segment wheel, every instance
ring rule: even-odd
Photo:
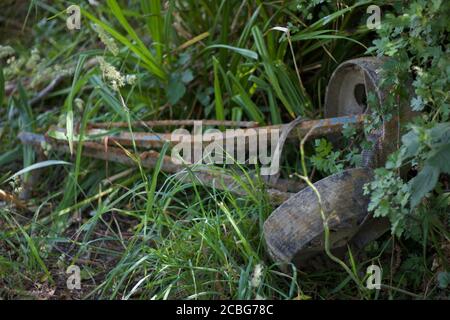
[[[394,118],[388,121],[383,121],[381,128],[375,132],[371,132],[367,138],[374,142],[372,149],[363,152],[364,167],[347,170],[318,181],[314,185],[321,195],[325,214],[329,217],[330,239],[330,247],[334,249],[343,248],[351,241],[358,249],[387,231],[389,224],[383,219],[372,219],[367,210],[369,199],[363,195],[363,186],[372,180],[373,174],[372,169],[384,165],[388,155],[397,149],[400,117]],[[275,261],[286,263],[292,263],[300,267],[304,266],[319,253],[323,253],[324,247],[324,232],[319,203],[313,189],[309,187],[302,190],[290,198],[274,211],[264,224],[264,234],[269,253]],[[379,106],[383,105],[387,93],[380,90],[382,60],[375,58],[360,58],[347,61],[341,64],[331,76],[326,93],[324,114],[325,118],[362,114],[368,114],[373,111],[368,107],[367,96],[372,93],[376,98]],[[403,111],[398,113],[405,119],[411,118],[412,113],[408,111]]]
[[[264,234],[269,253],[275,261],[285,263],[293,263],[297,266],[302,266],[311,258],[324,250],[324,234],[323,222],[320,211],[320,204],[313,188],[307,187],[291,197],[275,210],[265,222],[264,227]],[[363,195],[363,186],[373,178],[372,170],[368,168],[354,168],[332,175],[319,181],[314,184],[321,196],[323,210],[328,219],[328,223],[330,231],[330,248],[338,248],[344,246],[357,232],[367,214],[368,198]]]
[[[381,107],[385,102],[386,98],[390,93],[380,89],[381,77],[381,72],[384,59],[369,57],[347,60],[339,65],[330,78],[327,88],[325,97],[324,114],[325,118],[362,114],[369,114],[373,112],[368,106],[367,98],[370,94],[376,97],[376,106]],[[397,114],[388,120],[383,117],[382,127],[376,132],[371,132],[367,138],[373,142],[373,149],[363,154],[365,161],[364,165],[374,168],[384,166],[387,159],[388,155],[398,149],[400,138],[400,123],[411,119],[415,114],[408,106],[400,105]]]

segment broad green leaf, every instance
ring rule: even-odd
[[[450,123],[446,122],[447,123],[440,123],[436,124],[429,130],[429,134],[431,141],[431,142],[435,148],[437,148],[450,143]]]
[[[171,77],[168,84],[167,91],[167,97],[168,101],[171,105],[175,105],[184,95],[186,92],[186,88],[182,81],[177,77]]]
[[[430,165],[426,165],[419,173],[417,176],[410,181],[411,191],[411,197],[410,202],[412,208],[416,207],[427,193],[434,189],[438,180],[439,174],[439,169]]]
[[[450,174],[450,143],[434,151],[433,150],[433,155],[429,157],[426,163],[436,168],[441,172],[446,172],[444,173]]]
[[[404,157],[408,158],[416,155],[420,145],[419,137],[416,131],[412,130],[411,131],[402,136],[402,142],[405,147],[405,152]]]

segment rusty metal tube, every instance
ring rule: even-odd
[[[344,125],[353,125],[360,129],[363,125],[366,115],[353,115],[347,116],[316,120],[306,120],[301,122],[289,133],[288,138],[303,138],[309,131],[314,130],[310,133],[309,138],[317,137],[330,134],[340,133]],[[137,147],[148,148],[162,147],[167,142],[172,145],[177,144],[180,140],[180,134],[175,141],[171,133],[128,132],[122,131],[116,134],[106,135],[103,137],[109,145],[115,145],[117,143],[124,146],[132,146],[134,141]],[[250,137],[262,133],[264,129],[268,135],[275,131],[282,131],[286,125],[281,125],[241,129],[240,131],[224,132],[221,136],[209,134],[203,134],[203,138],[207,141],[217,141],[228,139],[234,139],[240,136]],[[86,136],[99,134],[98,127],[95,129],[91,129],[86,132]],[[66,132],[61,128],[56,128],[57,131]],[[186,123],[193,123],[194,120],[186,120]],[[214,123],[210,120],[206,120],[206,123]],[[220,120],[215,122],[222,123]]]

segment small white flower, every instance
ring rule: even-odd
[[[39,63],[41,59],[38,49],[34,48],[31,52],[31,55],[29,59],[26,64],[26,68],[31,71],[35,70],[38,66]]]
[[[14,63],[16,59],[15,56],[13,56],[7,59],[7,63],[8,65],[13,63],[13,61]]]
[[[137,76],[135,75],[126,75],[126,83],[130,85],[134,85],[135,84],[137,80]]]
[[[2,59],[10,56],[14,54],[15,52],[15,50],[10,46],[4,46],[0,45],[0,59]]]
[[[261,264],[257,264],[255,267],[252,278],[250,283],[251,287],[252,287],[256,288],[260,286],[261,282],[263,267],[263,265]]]
[[[125,86],[125,77],[112,65],[105,61],[106,60],[102,57],[97,57],[97,61],[99,62],[100,68],[103,74],[103,77],[110,82],[111,87],[116,91],[121,87]]]
[[[115,56],[117,56],[119,52],[119,49],[116,43],[113,38],[109,36],[103,28],[97,24],[95,24],[93,28],[97,33],[101,41],[110,52]]]

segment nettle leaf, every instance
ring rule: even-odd
[[[438,180],[440,172],[438,168],[430,165],[426,165],[419,173],[417,176],[410,181],[411,193],[411,199],[410,201],[412,209],[417,206],[425,195],[432,190],[433,190]]]
[[[450,143],[449,143],[440,148],[436,151],[433,152],[433,154],[427,161],[428,164],[436,168],[441,172],[444,172],[450,174]]]
[[[444,118],[448,119],[450,115],[450,104],[446,103],[443,103],[441,106],[441,110],[444,117]],[[449,73],[450,75],[450,72],[448,72]]]
[[[405,159],[416,155],[419,149],[420,145],[419,136],[417,132],[413,130],[410,131],[402,136],[402,142],[405,150],[404,155]]]
[[[434,189],[438,181],[440,173],[450,173],[450,123],[441,123],[435,125],[433,128],[426,130],[425,137],[427,137],[427,145],[431,146],[431,150],[427,154],[427,159],[424,164],[424,167],[416,177],[410,181],[411,191],[411,207],[413,208],[418,205],[424,196],[429,192]],[[402,137],[403,146],[402,151],[404,158],[415,157],[420,150],[420,133],[413,129]]]
[[[450,142],[450,123],[439,123],[429,130],[429,136],[431,140],[431,142],[435,148],[440,146],[449,144]]]
[[[183,71],[181,77],[182,82],[185,84],[187,84],[191,82],[194,78],[193,73],[191,69],[186,69],[188,70]]]

